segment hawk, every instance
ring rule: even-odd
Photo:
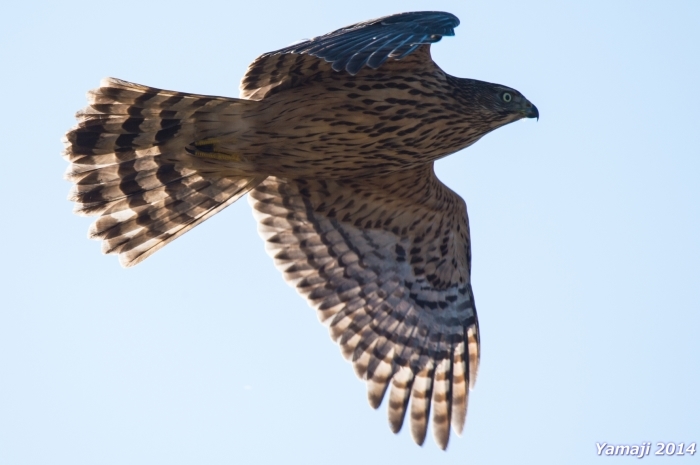
[[[259,56],[242,77],[240,99],[161,90],[110,78],[88,94],[88,106],[77,114],[78,124],[65,135],[65,158],[71,163],[66,177],[74,183],[70,196],[78,214],[97,216],[88,237],[101,240],[104,253],[118,254],[122,266],[132,266],[248,193],[267,250],[284,277],[310,303],[360,378],[366,381],[370,406],[378,408],[388,390],[388,414],[391,431],[399,432],[407,414],[415,443],[423,444],[432,410],[432,429],[438,446],[446,449],[451,427],[460,435],[465,422],[469,390],[474,386],[480,354],[479,328],[470,279],[471,259],[468,219],[465,202],[434,175],[434,161],[469,146],[494,129],[523,118],[539,117],[538,110],[520,92],[506,86],[446,75],[431,59],[429,45],[453,34],[459,18],[444,12],[411,12],[360,23]]]

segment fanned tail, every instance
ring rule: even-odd
[[[75,183],[68,199],[76,202],[75,211],[79,214],[100,216],[89,230],[89,237],[103,240],[103,253],[117,253],[123,266],[134,266],[171,241],[234,202],[265,179],[265,177],[238,173],[234,159],[226,161],[196,156],[196,142],[232,127],[249,101],[160,90],[115,79],[104,79],[99,88],[89,92],[89,106],[77,115],[78,125],[66,134],[64,156],[71,164],[65,177]]]

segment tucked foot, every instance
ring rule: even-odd
[[[186,151],[190,154],[199,158],[212,159],[223,161],[239,162],[242,160],[240,155],[233,153],[228,153],[217,150],[218,139],[214,138],[207,138],[195,142],[186,148]]]

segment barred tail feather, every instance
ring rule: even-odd
[[[89,106],[77,115],[78,125],[66,134],[64,157],[71,162],[66,177],[75,184],[68,198],[76,203],[75,213],[100,216],[89,230],[89,237],[103,240],[103,252],[119,254],[122,266],[133,266],[179,236],[234,202],[266,178],[236,172],[236,167],[216,160],[198,159],[185,149],[196,141],[234,127],[248,101],[161,90],[114,79],[102,80],[101,86],[88,94]]]

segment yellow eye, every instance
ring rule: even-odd
[[[512,101],[512,97],[511,93],[507,92],[504,92],[502,95],[502,100],[507,103],[511,102]]]

